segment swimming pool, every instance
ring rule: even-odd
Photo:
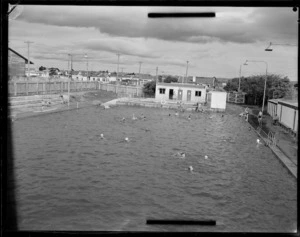
[[[175,116],[174,111],[154,108],[128,107],[120,106],[105,110],[93,107],[18,120],[13,123],[13,136],[16,182],[16,193],[19,229],[24,230],[77,230],[94,231],[109,230],[132,231],[197,231],[290,232],[296,230],[297,222],[297,202],[296,181],[281,164],[268,147],[256,144],[257,136],[254,131],[248,131],[248,124],[238,116],[227,113],[222,117],[222,113],[192,114],[191,121],[187,119],[189,112]],[[145,224],[147,218],[168,219],[213,219],[217,221],[217,226],[154,226]],[[147,119],[132,120],[132,114],[138,117],[143,113]],[[177,152],[185,152],[186,158],[178,157]],[[188,171],[189,166],[193,166],[193,172]],[[125,136],[129,138],[129,142],[124,141]],[[124,116],[126,121],[120,122]],[[104,139],[99,136],[102,132]]]

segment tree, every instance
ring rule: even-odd
[[[246,78],[242,77],[241,80],[240,87],[241,91],[246,93],[248,97],[252,97],[254,105],[261,105],[263,101],[264,90],[265,80],[265,75],[254,75]],[[279,98],[290,96],[291,90],[290,82],[288,78],[279,75],[271,74],[267,76],[266,90],[266,94],[265,103],[267,103],[268,99]],[[233,78],[232,80],[228,81],[227,85],[223,88],[228,92],[233,91],[237,91],[238,89],[239,78]]]
[[[40,68],[39,66],[39,71],[43,71],[46,70],[46,67],[41,66]]]
[[[165,83],[178,82],[178,79],[174,77],[170,76],[166,76],[168,77],[164,80]]]
[[[57,68],[49,68],[49,76],[58,75],[58,72],[61,71]]]
[[[145,84],[144,83],[143,91],[145,95],[149,96],[153,96],[155,95],[156,85],[156,81],[152,81],[150,82],[149,82]]]

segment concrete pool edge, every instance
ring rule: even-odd
[[[293,177],[297,179],[297,165],[294,164],[280,149],[275,146],[271,145],[268,145],[268,146],[275,155],[283,165],[283,166],[287,168],[289,172]],[[265,143],[268,143],[267,139],[265,138],[255,129],[255,131]],[[250,123],[248,124],[252,126]]]

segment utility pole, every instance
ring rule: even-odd
[[[28,74],[27,77],[29,80],[30,74],[30,58],[29,47],[30,43],[34,43],[29,41],[28,41],[24,42],[27,43],[28,49],[28,63],[27,70]]]
[[[139,68],[139,78],[140,76],[141,66],[142,62],[140,60],[139,65],[140,65]]]
[[[187,79],[188,69],[188,65],[189,61],[187,61],[186,74],[186,82],[187,84]]]
[[[156,81],[158,84],[158,67],[156,67]]]
[[[120,53],[115,54],[118,56],[117,70],[117,81],[118,81],[119,67],[119,61]]]
[[[72,68],[73,70],[72,61],[72,54],[68,54],[70,58],[71,65],[70,74],[71,79],[72,77]]]
[[[139,82],[141,78],[140,74],[141,70],[141,66],[142,62],[140,60],[139,65]],[[137,84],[138,86],[138,81]]]
[[[84,57],[87,59],[87,81],[88,79],[88,57],[86,53]]]
[[[70,54],[68,54],[68,66],[67,70],[69,71],[70,67],[69,68],[70,58]]]

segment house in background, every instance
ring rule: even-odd
[[[178,100],[188,102],[197,102],[204,103],[206,100],[206,87],[201,85],[186,84],[178,83],[157,83],[156,88],[155,95],[155,99],[160,101],[163,100]]]
[[[23,56],[12,49],[10,48],[8,48],[8,74],[10,79],[12,79],[18,77],[23,77],[23,79],[26,75],[26,66],[28,62],[28,59]],[[34,64],[31,60],[30,63],[30,64]]]

